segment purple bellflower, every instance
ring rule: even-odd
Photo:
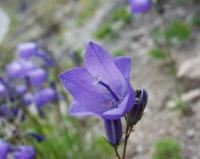
[[[19,150],[16,150],[13,154],[13,159],[34,159],[34,158],[36,154],[36,152],[34,148],[29,146],[21,146],[17,149]]]
[[[134,92],[129,82],[130,73],[131,67],[131,59],[127,57],[122,57],[114,58],[105,50],[100,46],[90,41],[85,51],[84,60],[84,67],[77,67],[66,71],[62,73],[59,77],[61,81],[65,88],[69,91],[73,98],[73,101],[69,108],[69,114],[77,116],[94,115],[104,119],[104,124],[107,136],[109,141],[113,146],[118,145],[122,135],[122,131],[121,122],[120,118],[122,117],[131,110],[134,103]]]
[[[28,106],[33,102],[33,95],[30,93],[26,93],[22,96],[24,97],[22,98],[25,105]]]
[[[9,144],[8,144],[4,141],[0,139],[0,159],[7,159],[8,151],[9,153]]]
[[[16,92],[21,95],[25,94],[27,90],[27,89],[26,85],[20,85],[16,86]]]
[[[150,11],[151,5],[151,0],[131,0],[127,1],[129,2],[130,9],[133,14],[137,14],[147,12],[149,9]]]
[[[54,101],[56,98],[56,93],[54,89],[50,88],[47,88],[37,91],[35,95],[34,94],[33,102],[35,102],[36,106],[39,108],[41,108],[50,102]]]
[[[18,61],[14,61],[8,65],[7,66],[7,72],[8,76],[15,79],[16,78],[24,78],[29,71],[35,69],[35,67],[33,63],[29,61],[21,60],[16,60]]]
[[[26,77],[28,78],[28,81],[30,85],[34,87],[35,86],[39,86],[45,82],[47,80],[48,76],[47,72],[45,70],[41,68],[36,68],[38,69],[34,69],[28,72]]]
[[[7,107],[5,104],[1,104],[3,105],[0,105],[0,119],[2,117],[7,119],[11,119],[16,117],[18,113],[18,109],[13,107],[9,107],[11,108]]]
[[[32,42],[26,42],[28,43],[23,43],[18,45],[17,47],[17,51],[19,55],[22,59],[29,59],[33,57],[37,57],[41,59],[49,66],[53,66],[54,64],[53,60],[50,55],[46,52],[42,50],[41,51],[39,47],[36,43]]]
[[[28,59],[36,54],[38,50],[39,49],[37,44],[33,42],[26,42],[28,43],[24,43],[17,45],[17,52],[18,52],[20,57],[26,59]]]
[[[125,115],[126,113],[130,111],[133,105],[134,101],[134,92],[129,82],[130,71],[131,67],[131,59],[126,57],[122,57],[114,58],[105,50],[97,44],[90,42],[87,47],[85,52],[84,61],[85,67],[77,67],[66,71],[62,73],[59,77],[61,81],[64,86],[70,93],[73,97],[74,100],[70,106],[69,110],[69,114],[72,115],[84,116],[85,115],[96,115],[105,119],[118,119]]]

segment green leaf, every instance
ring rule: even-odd
[[[130,23],[131,22],[133,17],[131,13],[126,9],[128,8],[123,7],[121,8],[120,8],[112,13],[111,16],[111,21],[115,22],[118,21],[122,20],[123,21],[126,23]]]
[[[198,16],[194,16],[192,19],[192,25],[196,27],[200,27],[200,17]]]
[[[189,26],[185,23],[180,21],[175,20],[173,21],[169,24],[169,26],[166,31],[165,34],[166,39],[170,40],[169,41],[174,39],[179,41],[180,42],[186,41],[186,40],[190,38],[191,32],[191,30]]]
[[[177,143],[178,142],[172,139],[163,139],[158,141],[157,142],[155,145],[155,151],[153,157],[153,159],[182,159],[181,156],[181,150],[180,145]]]
[[[116,50],[113,52],[113,56],[117,57],[118,56],[122,56],[126,54],[123,50]]]
[[[158,48],[154,48],[150,50],[149,54],[152,58],[156,59],[160,59],[163,60],[167,58],[167,53],[166,53],[162,50]]]
[[[102,39],[109,35],[112,31],[112,28],[111,24],[107,23],[103,24],[102,24],[99,29],[95,32],[94,36],[98,39]]]

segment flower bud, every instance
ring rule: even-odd
[[[27,136],[29,136],[33,138],[38,142],[43,142],[45,139],[46,138],[42,135],[38,134],[34,132],[29,132],[28,131]]]
[[[110,144],[114,146],[119,145],[119,143],[122,137],[122,126],[121,121],[120,119],[114,120],[110,120],[104,119],[104,124],[105,130],[107,137],[108,140]]]
[[[146,91],[147,90],[142,89],[138,89],[137,91],[136,89],[135,95],[136,97],[134,105],[130,112],[128,114],[128,122],[129,126],[132,126],[136,124],[141,118],[143,114],[143,112],[147,104],[148,99],[148,95]]]

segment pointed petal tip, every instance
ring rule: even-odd
[[[80,68],[82,67],[74,67],[69,69],[68,69],[62,72],[58,75],[58,79],[62,82],[62,81],[68,74],[69,73],[73,70],[75,70]]]
[[[89,40],[88,45],[95,45],[97,44],[92,41],[90,41]]]
[[[98,44],[92,41],[89,41],[87,46],[86,49],[86,50],[89,49],[100,48],[102,47]]]
[[[65,70],[64,72],[63,72],[59,74],[57,75],[59,76],[57,76],[60,81],[61,81],[63,77],[66,72]]]

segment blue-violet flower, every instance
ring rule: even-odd
[[[114,58],[105,50],[100,46],[92,42],[90,42],[87,47],[85,52],[84,59],[84,67],[79,67],[73,68],[62,73],[59,77],[62,83],[66,89],[70,92],[74,99],[69,109],[69,115],[96,115],[103,118],[112,120],[119,119],[123,116],[130,111],[134,103],[134,92],[129,82],[130,73],[131,67],[131,59],[127,57],[122,57]]]
[[[151,5],[151,0],[129,0],[129,4],[131,12],[134,14],[143,13],[148,11],[149,9],[150,11]]]

